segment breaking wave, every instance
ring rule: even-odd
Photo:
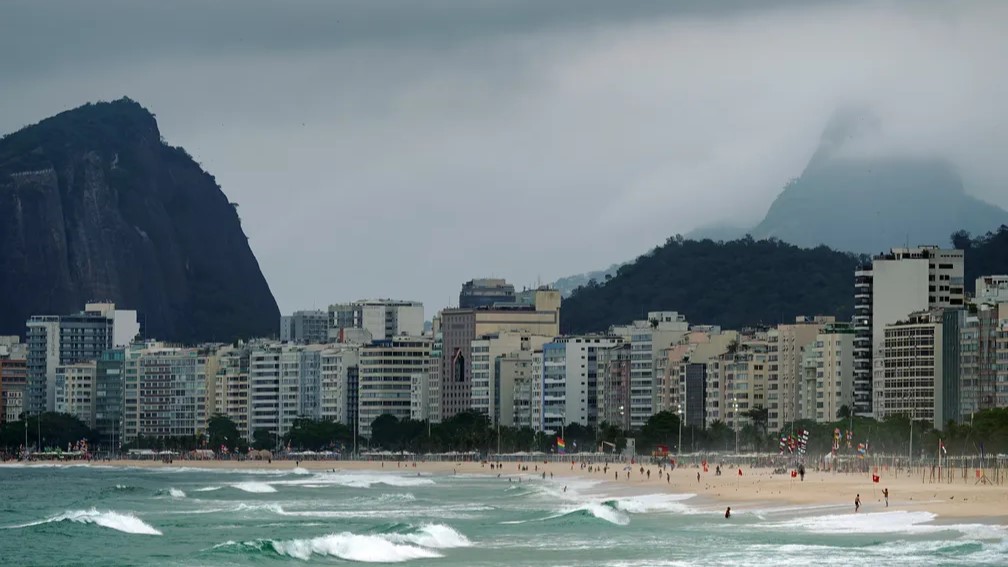
[[[171,497],[176,498],[186,498],[186,493],[180,489],[173,488],[169,488],[169,493]]]
[[[472,545],[468,538],[447,525],[431,524],[407,533],[392,533],[361,535],[348,532],[336,533],[307,539],[277,540],[262,539],[239,543],[231,541],[214,547],[218,549],[271,553],[307,561],[314,556],[328,556],[350,561],[367,562],[401,562],[414,559],[435,558],[443,556],[434,549],[465,547]]]
[[[234,483],[229,486],[250,493],[274,493],[278,491],[275,488],[269,484],[264,482],[250,481],[244,482]]]
[[[85,524],[92,524],[126,533],[146,535],[163,535],[160,531],[131,514],[126,514],[113,511],[106,511],[102,512],[93,508],[89,510],[68,511],[44,520],[11,527],[16,528],[21,528],[45,524],[62,522],[66,521]]]

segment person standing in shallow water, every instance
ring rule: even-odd
[[[857,494],[855,500],[855,512],[857,513],[859,510],[861,504],[860,503],[860,496],[861,495]]]
[[[731,516],[731,509],[729,505],[726,510],[724,518],[730,518]]]

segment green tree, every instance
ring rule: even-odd
[[[648,450],[653,448],[658,445],[665,445],[671,448],[676,445],[680,428],[680,420],[678,415],[672,412],[666,411],[662,411],[651,416],[645,424],[641,431],[640,440],[638,450],[643,449]]]
[[[216,414],[208,420],[207,431],[207,435],[210,449],[219,452],[222,446],[227,447],[229,451],[241,451],[246,445],[242,436],[238,430],[237,424],[229,418],[220,414]]]
[[[254,449],[261,450],[274,450],[277,446],[277,435],[265,428],[259,428],[253,431],[253,441],[252,445]]]

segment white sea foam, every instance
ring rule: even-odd
[[[693,511],[691,507],[682,502],[696,495],[693,494],[649,494],[618,498],[612,501],[618,510],[634,514],[640,514],[654,512],[670,512],[687,513]]]
[[[254,481],[248,481],[244,482],[240,482],[231,484],[232,487],[250,493],[274,493],[278,491],[274,487],[267,483]]]
[[[816,533],[890,533],[933,532],[936,528],[947,529],[951,528],[929,524],[936,516],[932,513],[924,511],[890,511],[870,513],[826,515],[807,517],[801,517],[786,521],[770,524],[769,527],[801,530]]]
[[[210,486],[201,488],[195,490],[195,492],[208,492],[220,490],[223,487],[219,486]]]
[[[422,526],[417,532],[404,534],[389,534],[382,537],[396,543],[414,544],[429,548],[449,548],[468,547],[473,544],[467,537],[450,527],[442,524],[430,524]]]
[[[281,541],[270,541],[269,546],[279,554],[307,561],[314,555],[330,556],[351,561],[366,562],[400,562],[416,559],[442,557],[437,552],[415,545],[396,543],[377,535],[357,535],[346,531],[309,539],[300,539]]]
[[[93,508],[89,510],[68,511],[41,521],[33,522],[11,527],[20,528],[50,523],[68,521],[86,524],[93,524],[126,533],[148,535],[163,535],[160,531],[133,515],[111,511],[100,511]]]
[[[542,519],[543,520],[549,520],[563,517],[581,512],[585,512],[596,518],[618,525],[628,525],[631,519],[623,512],[614,508],[599,502],[588,502],[580,505],[565,508],[560,512]],[[510,523],[524,523],[519,521]]]
[[[330,486],[334,485],[355,488],[368,488],[378,484],[399,487],[411,487],[427,485],[433,485],[434,481],[430,478],[419,476],[407,476],[384,473],[350,473],[339,472],[335,473],[325,473],[315,474],[309,478],[276,481],[271,484],[297,486],[308,488],[322,486]]]
[[[251,504],[245,503],[241,503],[232,511],[267,511],[282,515],[289,515],[282,507],[281,505],[273,503]]]
[[[302,475],[308,475],[312,474],[312,472],[302,467],[294,467],[296,468],[292,469],[291,474]]]
[[[173,488],[169,488],[169,493],[171,497],[176,498],[186,498],[186,493],[180,489]]]

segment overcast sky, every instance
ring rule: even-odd
[[[84,102],[130,96],[155,113],[166,141],[186,148],[218,181],[239,210],[253,250],[283,312],[369,296],[424,300],[427,314],[456,301],[461,282],[479,276],[504,276],[519,287],[628,260],[666,239],[710,223],[756,224],[787,180],[800,174],[833,110],[850,103],[869,105],[881,119],[890,150],[944,154],[962,169],[969,193],[1008,208],[1006,183],[1008,72],[1008,2],[814,2],[741,0],[728,2],[496,1],[306,2],[51,2],[7,0],[0,4],[0,132],[8,132]]]

